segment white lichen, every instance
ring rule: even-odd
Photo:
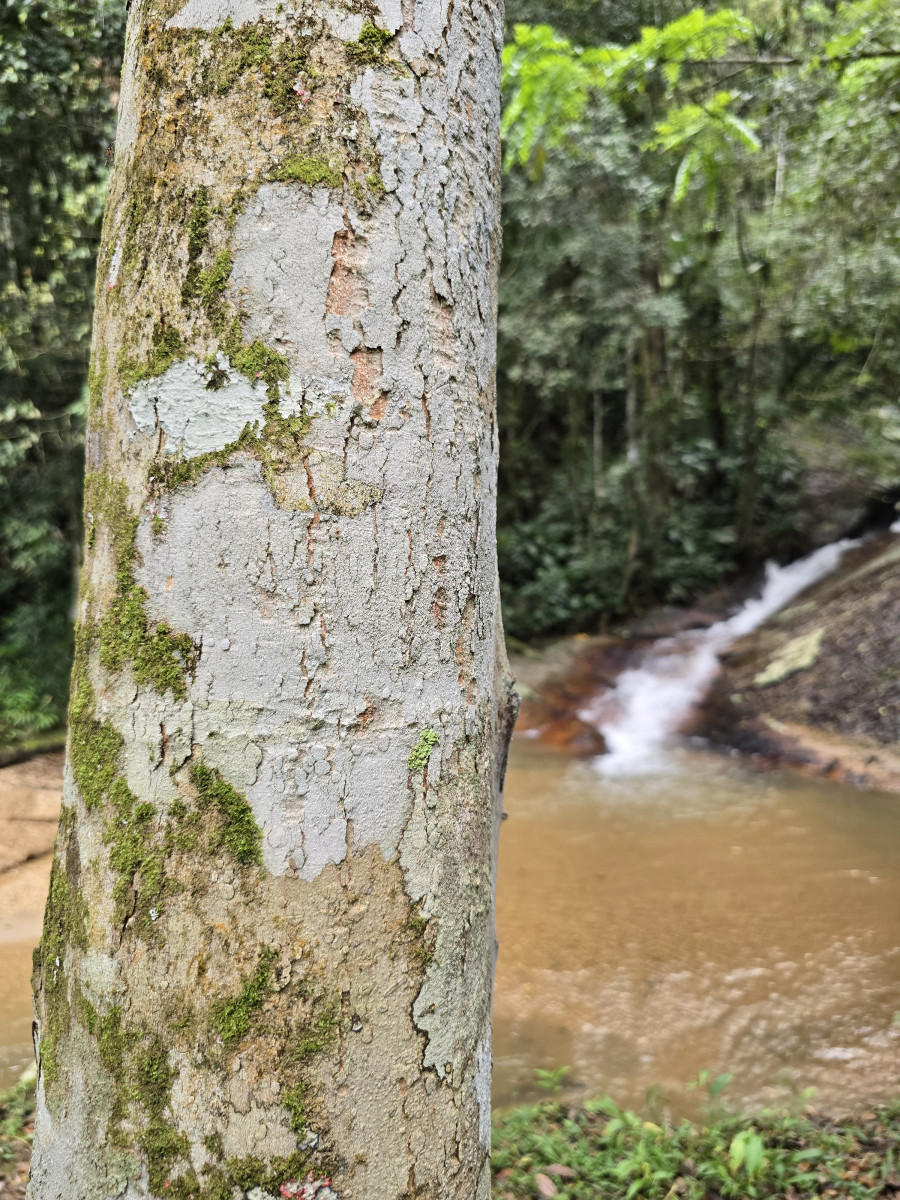
[[[259,426],[264,420],[263,408],[267,401],[265,383],[251,381],[231,368],[227,358],[219,353],[217,360],[219,370],[224,372],[227,382],[214,389],[209,388],[210,371],[194,357],[174,364],[158,377],[140,381],[128,396],[128,408],[139,432],[159,438],[158,451],[168,456],[177,455],[188,458],[220,450],[237,440],[246,426]]]
[[[116,244],[110,264],[107,283],[108,290],[114,289],[117,284],[122,263],[124,250],[122,241],[120,238]]]

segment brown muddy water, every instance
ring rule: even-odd
[[[494,1098],[498,1107],[539,1096],[534,1071],[569,1067],[567,1095],[578,1098],[607,1092],[620,1104],[647,1111],[661,1105],[691,1115],[700,1095],[684,1089],[702,1070],[735,1077],[720,1099],[739,1109],[803,1103],[802,1090],[815,1087],[812,1103],[822,1110],[845,1114],[900,1093],[900,797],[780,774],[750,772],[726,758],[684,749],[672,753],[665,774],[601,776],[591,762],[576,762],[520,738],[514,742],[506,793],[507,820],[502,827],[498,892],[499,952],[494,1013]]]
[[[692,1111],[691,1095],[683,1087],[702,1070],[735,1075],[723,1098],[747,1108],[797,1100],[803,1088],[814,1087],[816,1107],[844,1113],[900,1093],[900,797],[779,775],[752,773],[723,758],[681,750],[671,757],[665,774],[603,777],[593,768],[517,737],[511,754],[498,881],[498,961],[494,1022],[494,1094],[499,1107],[537,1096],[534,1070],[569,1067],[569,1096],[609,1092],[619,1103],[647,1110],[647,1090],[677,1111]],[[31,1061],[29,971],[49,869],[49,854],[0,872],[0,1088],[10,1085]]]

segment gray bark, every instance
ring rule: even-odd
[[[63,813],[35,982],[39,1081],[31,1198],[168,1197],[199,1200],[274,1194],[293,1180],[321,1199],[488,1198],[494,868],[503,770],[513,708],[500,627],[494,540],[497,443],[494,392],[501,10],[490,0],[382,0],[379,8],[247,0],[134,0],[128,26],[120,119],[99,270],[88,433],[87,524]]]

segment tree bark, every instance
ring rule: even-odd
[[[39,1082],[31,1198],[169,1197],[181,1200],[288,1194],[368,1200],[488,1198],[494,869],[503,771],[515,702],[502,643],[495,561],[496,430],[494,389],[501,11],[494,0],[384,0],[380,8],[249,0],[133,0],[128,27],[119,127],[99,268],[87,438],[86,555],[82,576],[63,811],[35,980]]]

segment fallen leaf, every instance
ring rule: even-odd
[[[569,1167],[561,1164],[554,1163],[544,1168],[546,1174],[573,1179],[577,1177],[576,1171]]]
[[[552,1197],[558,1195],[558,1189],[551,1179],[547,1176],[541,1173],[537,1173],[534,1178],[541,1196],[546,1197]]]

